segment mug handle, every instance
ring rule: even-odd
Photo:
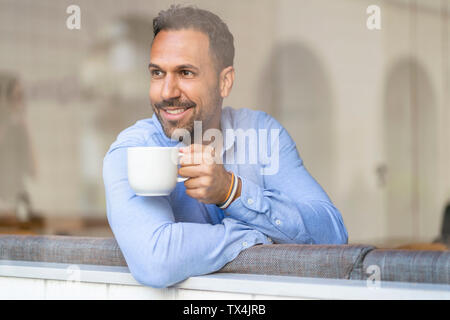
[[[188,177],[177,177],[177,182],[183,182],[189,179]],[[179,157],[183,155],[183,153],[179,152],[178,155],[178,160],[179,158]]]

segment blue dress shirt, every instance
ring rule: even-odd
[[[169,196],[145,197],[136,195],[129,185],[127,175],[127,148],[135,146],[179,146],[180,142],[169,139],[164,133],[156,116],[138,121],[132,126],[121,132],[106,154],[103,163],[103,171],[108,221],[134,278],[142,284],[154,287],[166,287],[192,276],[210,273],[220,269],[245,249],[257,244],[284,243],[311,244],[346,244],[348,235],[340,213],[320,186],[307,171],[293,141],[286,130],[272,117],[266,113],[243,108],[237,110],[230,107],[223,107],[221,119],[221,128],[224,133],[223,152],[225,170],[234,172],[242,181],[241,195],[224,211],[214,204],[204,204],[188,196],[183,183],[179,183]],[[232,161],[239,154],[235,137],[226,135],[225,130],[230,129],[257,129],[278,130],[279,163],[275,174],[262,174],[269,164],[260,161],[256,163]],[[267,139],[269,155],[273,146],[271,139]]]

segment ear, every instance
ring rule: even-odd
[[[231,91],[234,81],[235,72],[233,66],[229,66],[229,67],[224,68],[221,72],[219,76],[220,86],[221,97],[224,98],[228,96]]]

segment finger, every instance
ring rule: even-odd
[[[190,166],[184,166],[179,168],[178,170],[178,174],[183,177],[186,177],[193,178],[205,175],[204,172],[204,168],[200,165],[194,165]]]
[[[180,150],[181,152],[186,154],[191,153],[200,153],[204,152],[209,154],[207,155],[215,156],[215,149],[213,146],[209,145],[195,144],[191,144],[191,145],[184,147],[180,148]]]
[[[205,188],[195,188],[193,189],[186,189],[186,194],[189,196],[198,200],[204,200],[206,197],[206,192]]]
[[[213,157],[214,157],[215,153],[215,149],[214,147],[210,145],[206,145],[205,147],[204,145],[204,152]]]
[[[201,152],[203,148],[203,145],[199,144],[191,144],[191,145],[184,147],[180,148],[180,150],[183,154],[184,153]]]
[[[209,145],[204,147],[203,158],[203,162],[208,164],[210,165],[215,163],[215,148]]]
[[[200,176],[198,177],[192,178],[184,182],[186,189],[206,188],[210,186],[210,177],[204,176]]]
[[[194,159],[193,154],[189,153],[185,153],[187,154],[182,154],[179,159],[179,163],[183,168],[183,166],[198,165],[193,161]]]
[[[179,162],[181,166],[186,166],[204,164],[202,163],[210,164],[214,163],[214,159],[209,156],[205,153],[198,152],[194,152],[194,153],[185,154],[180,157],[180,161]]]
[[[187,145],[189,146],[180,147],[179,150],[181,153],[189,153],[191,150],[191,146],[193,145]]]

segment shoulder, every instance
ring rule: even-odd
[[[121,131],[118,135],[116,139],[109,148],[108,153],[118,148],[123,147],[142,146],[146,146],[157,145],[156,141],[155,136],[159,134],[157,126],[155,123],[153,118],[147,118],[145,119],[139,120],[133,125]]]
[[[235,109],[231,107],[224,107],[222,112],[224,112],[227,117],[231,119],[234,128],[244,128],[267,129],[283,129],[283,127],[274,117],[267,113],[263,111],[259,110],[255,110],[247,108],[243,108]]]
[[[103,159],[103,174],[105,185],[122,179],[127,169],[126,164],[127,148],[137,146],[149,146],[156,145],[154,136],[158,134],[157,128],[152,118],[138,120],[135,124],[125,129],[119,133],[115,141],[111,145]]]
[[[263,134],[274,139],[279,145],[282,150],[287,150],[296,149],[296,144],[289,133],[277,119],[271,115],[263,111],[249,109],[247,108],[235,109],[230,108],[226,110],[232,114],[234,119],[233,128],[236,129],[241,128],[245,130],[252,129],[257,130],[257,135]]]

